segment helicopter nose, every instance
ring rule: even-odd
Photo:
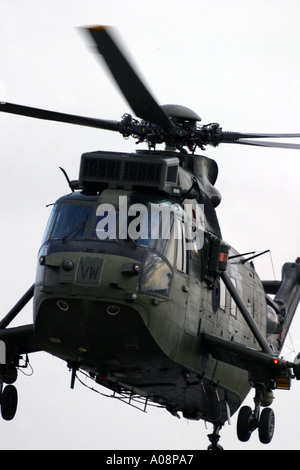
[[[117,255],[73,252],[67,253],[54,253],[40,258],[38,279],[34,301],[35,330],[41,346],[47,351],[73,357],[86,351],[87,356],[91,348],[91,340],[87,340],[88,335],[96,344],[101,335],[102,341],[109,334],[112,341],[116,332],[114,347],[117,347],[118,339],[125,327],[125,317],[129,316],[133,329],[136,320],[141,319],[139,313],[143,310],[140,305],[138,287],[141,268],[141,261]],[[98,338],[97,342],[93,332],[96,327]],[[106,349],[110,351],[110,346],[105,339]],[[113,324],[115,331],[110,331]]]
[[[141,262],[123,256],[74,252],[72,253],[57,253],[46,256],[41,256],[39,260],[39,267],[36,282],[36,286],[41,286],[44,293],[59,293],[66,296],[79,297],[82,295],[94,298],[106,297],[115,298],[121,300],[135,300],[137,297],[139,275],[141,271]]]

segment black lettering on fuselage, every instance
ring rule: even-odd
[[[90,279],[93,280],[97,280],[99,271],[99,267],[96,268],[92,266],[89,267],[90,271]]]
[[[81,276],[84,281],[87,278],[91,280],[97,280],[98,275],[99,271],[99,267],[96,268],[92,266],[89,266],[85,267],[81,265]]]

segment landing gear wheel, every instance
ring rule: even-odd
[[[237,435],[239,440],[243,442],[247,442],[249,440],[252,433],[251,425],[250,425],[252,417],[252,411],[250,407],[248,406],[243,406],[240,410],[238,417],[237,426]]]
[[[207,450],[212,451],[223,451],[223,447],[219,444],[218,443],[220,436],[218,435],[213,434],[209,434],[208,436],[211,443],[208,447]]]
[[[260,418],[258,432],[259,430],[259,438],[261,443],[266,444],[270,443],[272,439],[274,433],[275,423],[275,416],[273,410],[270,408],[265,408],[262,412]]]
[[[3,419],[9,421],[13,419],[15,415],[17,409],[18,399],[17,389],[12,385],[7,385],[4,389],[1,396],[1,414]]]
[[[209,440],[211,443],[207,449],[207,450],[212,451],[223,451],[223,448],[218,442],[220,438],[219,431],[221,430],[222,426],[222,425],[215,424],[213,429],[213,433],[209,434],[208,436]]]

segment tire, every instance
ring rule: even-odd
[[[237,435],[239,440],[243,442],[247,442],[249,440],[252,433],[252,428],[251,430],[250,424],[252,417],[252,411],[250,407],[248,406],[243,406],[240,410],[238,417],[237,426]]]
[[[1,400],[1,414],[3,419],[7,421],[9,421],[13,419],[15,415],[17,409],[18,399],[17,389],[12,385],[7,385],[4,389],[2,393]]]
[[[272,439],[274,433],[275,425],[275,416],[273,410],[270,408],[265,408],[262,412],[260,417],[259,426],[259,439],[261,443],[266,444],[270,443]]]

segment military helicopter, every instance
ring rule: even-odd
[[[224,132],[218,123],[200,124],[201,118],[193,111],[181,105],[158,105],[122,51],[110,27],[98,26],[85,29],[98,53],[102,55],[116,82],[137,118],[125,113],[120,121],[89,118],[9,103],[0,103],[0,111],[30,117],[114,131],[148,144],[148,149],[130,153],[99,151],[82,154],[78,180],[70,180],[63,168],[71,193],[59,198],[54,205],[39,252],[35,282],[0,323],[0,373],[1,413],[4,420],[13,420],[17,408],[18,396],[15,384],[19,368],[28,366],[30,353],[44,351],[65,361],[71,372],[71,389],[82,373],[117,397],[131,404],[137,402],[145,409],[150,403],[164,408],[175,416],[182,415],[189,420],[204,420],[213,424],[213,432],[208,435],[211,450],[220,450],[220,429],[240,407],[236,436],[245,443],[257,429],[261,443],[268,444],[273,437],[275,422],[274,412],[270,407],[275,389],[289,390],[293,377],[300,381],[300,356],[291,363],[282,359],[280,354],[300,299],[300,258],[282,266],[282,281],[261,281],[251,260],[258,254],[240,253],[223,240],[216,213],[222,197],[215,186],[218,173],[217,162],[195,152],[209,145],[215,147],[222,143],[300,149],[300,145],[258,140],[262,138],[299,137],[300,134],[264,134]],[[16,327],[8,326],[33,297],[33,324]],[[255,391],[254,408],[241,406],[252,387]],[[164,150],[156,150],[159,144],[165,145]]]

